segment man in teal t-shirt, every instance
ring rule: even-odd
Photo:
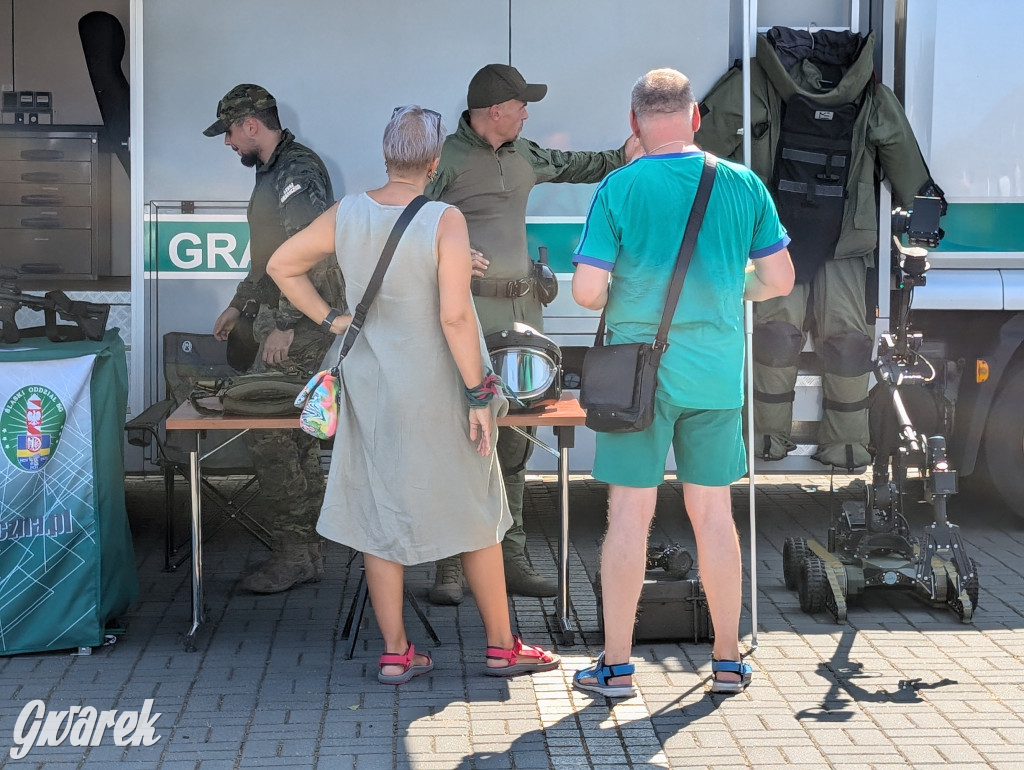
[[[741,555],[731,510],[730,484],[745,473],[741,420],[744,345],[743,299],[760,300],[787,294],[793,286],[793,269],[787,248],[788,240],[767,190],[753,172],[739,165],[719,160],[713,188],[659,368],[654,424],[637,433],[598,434],[593,477],[609,483],[609,522],[601,557],[605,650],[597,664],[575,674],[577,688],[616,698],[633,695],[630,655],[633,624],[644,576],[647,537],[669,446],[673,447],[686,509],[696,534],[698,559],[715,631],[712,692],[740,692],[751,681],[752,667],[740,661],[738,633],[741,598]],[[648,154],[609,175],[596,191],[574,259],[573,297],[584,307],[606,311],[609,344],[653,341],[662,316],[671,277],[704,162],[704,155],[692,142],[700,121],[688,78],[673,69],[648,72],[632,89],[630,124]]]

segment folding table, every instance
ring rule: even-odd
[[[207,415],[198,413],[190,403],[183,403],[168,417],[165,424],[168,431],[187,431],[194,434],[190,452],[192,590],[192,622],[185,639],[185,651],[195,651],[195,636],[204,619],[202,576],[202,504],[200,492],[201,466],[204,459],[249,430],[284,429],[298,429],[298,417],[257,418],[231,415]],[[555,434],[557,447],[552,448],[530,436],[532,441],[558,456],[558,476],[561,520],[560,524],[558,558],[558,591],[555,622],[565,644],[574,645],[574,632],[568,616],[568,535],[569,515],[568,492],[568,450],[574,445],[575,427],[585,423],[585,413],[574,396],[566,394],[554,405],[526,412],[506,415],[498,421],[499,425],[519,428],[551,426]],[[224,443],[202,454],[200,439],[206,430],[232,430],[240,432]]]

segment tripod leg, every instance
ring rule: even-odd
[[[345,658],[350,660],[353,656],[359,630],[368,598],[368,590],[365,575],[365,571],[361,569],[360,578],[356,594],[352,604],[341,637],[349,639]]]
[[[348,644],[345,656],[346,659],[352,659],[361,623],[369,598],[365,570],[361,566],[359,580],[355,597],[351,605],[340,638],[348,640]],[[427,633],[436,645],[442,645],[441,641],[429,620],[416,599],[409,589],[405,587],[404,594],[414,611],[422,623]]]
[[[428,634],[436,645],[442,645],[441,641],[419,604],[418,601],[408,588],[404,588],[404,592],[412,608],[419,618]]]

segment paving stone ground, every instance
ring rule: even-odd
[[[830,509],[863,495],[863,479],[840,480],[833,495],[826,477],[757,477],[756,593],[752,594],[748,563],[741,631],[751,647],[751,596],[757,599],[758,626],[753,685],[741,696],[710,696],[710,646],[706,643],[641,643],[634,649],[639,695],[616,703],[573,691],[570,676],[602,650],[594,588],[607,489],[587,477],[571,481],[570,587],[577,644],[569,647],[548,631],[554,600],[515,598],[511,604],[515,624],[527,640],[558,646],[563,669],[508,681],[482,676],[484,637],[471,598],[458,607],[433,607],[426,602],[432,567],[409,568],[406,581],[443,641],[433,648],[413,611],[406,612],[410,637],[435,655],[436,671],[397,688],[378,685],[374,675],[382,644],[370,610],[359,629],[354,658],[346,661],[341,633],[359,579],[358,560],[337,544],[330,546],[327,580],[279,595],[255,597],[236,588],[240,573],[266,556],[265,547],[232,522],[212,537],[203,550],[207,615],[192,653],[181,646],[190,618],[189,562],[172,572],[164,571],[162,483],[130,477],[127,492],[141,586],[140,602],[124,619],[126,631],[115,644],[78,657],[62,652],[0,657],[0,766],[55,769],[123,766],[163,770],[283,767],[333,770],[591,768],[1020,768],[1024,762],[1024,523],[990,501],[960,496],[950,510],[981,573],[980,606],[970,624],[903,594],[877,590],[850,608],[848,623],[801,612],[797,595],[783,586],[781,550],[786,536],[825,537]],[[159,741],[150,746],[118,746],[107,736],[96,746],[38,745],[22,760],[9,759],[19,717],[27,703],[39,698],[53,711],[76,706],[135,711],[152,698]],[[532,558],[539,571],[554,576],[558,523],[556,484],[549,478],[529,481],[527,523]],[[695,551],[677,483],[661,486],[652,542],[679,543]],[[746,553],[751,538],[746,481],[733,487],[734,506]],[[927,508],[910,506],[908,516],[915,532],[930,520]]]

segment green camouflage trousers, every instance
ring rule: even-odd
[[[320,459],[320,440],[297,429],[293,430],[255,430],[247,432],[244,437],[260,486],[263,498],[269,503],[270,517],[267,525],[273,534],[276,545],[285,541],[311,543],[320,540],[315,528],[325,493],[325,479]],[[262,346],[252,371],[272,371],[293,372],[298,368],[310,376],[318,371],[335,336],[324,332],[319,326],[304,318],[297,324],[287,360],[281,364],[267,365],[262,362]],[[264,340],[269,332],[265,320],[269,317],[271,330],[273,320],[268,308],[263,307],[253,325],[257,339]]]
[[[318,439],[299,430],[253,430],[245,434],[246,444],[260,485],[262,496],[267,502],[270,515],[267,525],[273,534],[275,545],[287,541],[308,543],[317,542],[319,537],[315,529],[325,491],[325,481],[320,459],[320,443]]]

